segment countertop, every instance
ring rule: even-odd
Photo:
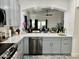
[[[17,43],[25,37],[72,37],[72,35],[67,35],[61,36],[56,33],[26,33],[24,34],[16,35],[7,39],[6,41],[0,43]]]

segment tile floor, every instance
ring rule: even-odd
[[[79,57],[75,57],[65,56],[24,56],[24,58],[22,59],[79,59]]]

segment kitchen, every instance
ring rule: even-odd
[[[30,1],[26,0],[28,1],[23,0],[25,1],[19,0],[10,0],[4,1],[6,0],[0,0],[1,4],[0,2],[0,8],[4,10],[6,10],[6,20],[5,22],[1,22],[0,28],[1,36],[0,35],[1,39],[1,44],[10,43],[15,43],[14,50],[12,51],[15,51],[16,49],[15,45],[16,46],[18,45],[16,53],[15,53],[16,58],[15,57],[13,58],[21,59],[36,59],[34,58],[39,59],[39,58],[42,59],[53,59],[51,58],[58,59],[69,59],[73,58],[78,59],[77,56],[78,58],[78,50],[79,52],[78,44],[78,22],[77,24],[78,20],[78,9],[77,7],[79,6],[77,2],[77,5],[75,6],[75,2],[72,0],[68,1],[64,0],[64,1],[62,0],[58,1],[60,0],[55,0],[51,2],[52,1],[43,1],[41,4],[41,0],[39,1]],[[6,50],[2,55],[3,58],[5,54],[8,55],[5,52],[6,52]],[[14,45],[14,44],[10,46],[10,47]],[[73,4],[74,2],[74,5],[71,4]],[[75,27],[76,25],[77,27]]]

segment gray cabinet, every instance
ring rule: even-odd
[[[24,37],[18,44],[17,57],[17,59],[23,59],[23,55],[26,54],[28,54],[29,51],[28,46],[28,38]]]
[[[23,40],[23,54],[28,54],[29,52],[29,39],[26,37],[24,37]]]
[[[21,40],[18,44],[17,54],[17,56],[18,54],[17,59],[23,59],[23,40]]]
[[[49,37],[47,38],[43,38],[43,54],[60,54],[60,48],[61,38],[57,37],[59,38],[55,37]]]
[[[61,54],[71,54],[72,46],[72,38],[70,37],[63,37],[61,43]]]
[[[55,54],[56,55],[61,54],[66,55],[71,54],[72,46],[72,37],[43,37],[43,41],[42,46],[43,47],[42,50],[42,54],[46,54],[50,55]],[[30,59],[32,58],[30,57],[25,55],[25,54],[29,54],[29,38],[28,37],[24,37],[18,44],[18,59],[23,59],[21,58],[27,59],[25,58]],[[23,55],[24,53],[24,57]]]
[[[43,54],[57,54],[70,55],[71,54],[72,46],[72,37],[45,37],[47,38],[43,38]]]

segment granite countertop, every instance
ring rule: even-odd
[[[0,43],[17,43],[25,37],[72,37],[72,35],[66,35],[62,36],[57,34],[58,33],[26,33],[24,34],[16,35],[7,39],[6,41]]]

